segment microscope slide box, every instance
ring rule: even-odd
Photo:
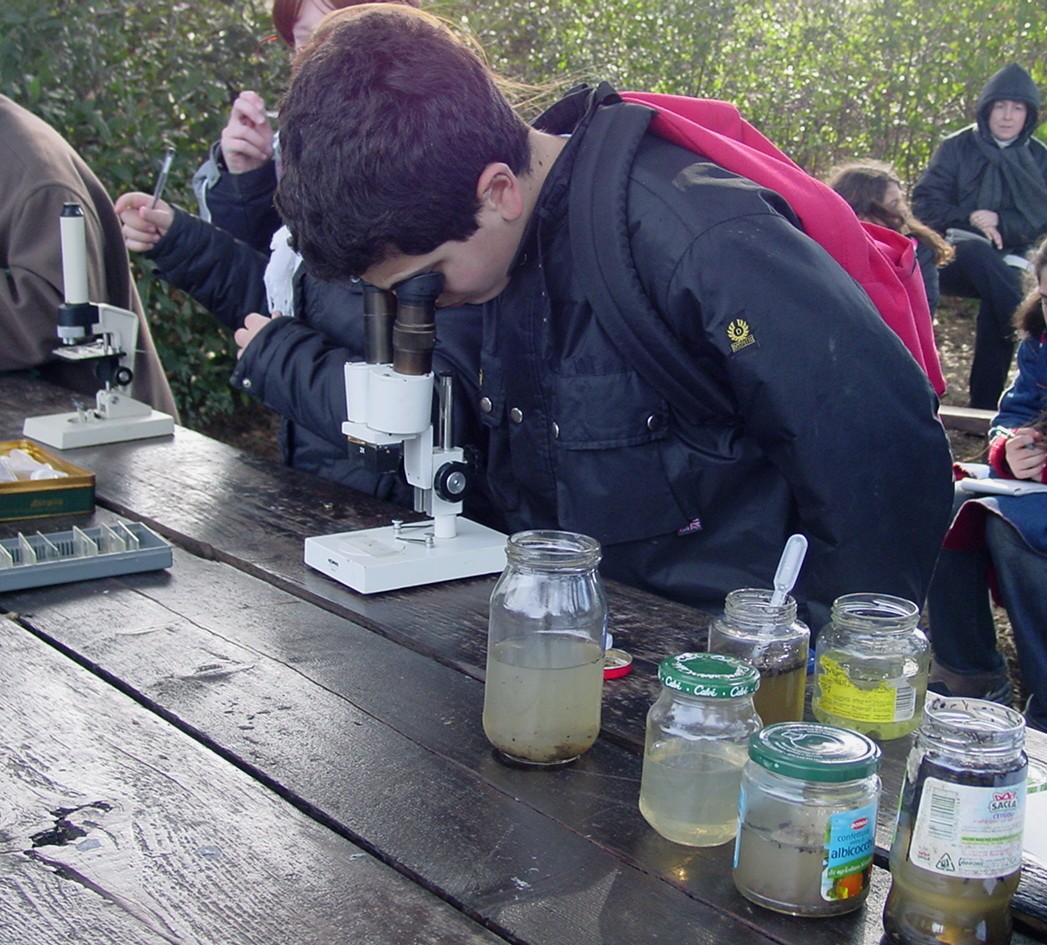
[[[60,515],[88,513],[94,510],[95,477],[93,473],[55,456],[29,440],[0,441],[0,456],[6,455],[15,449],[21,449],[39,463],[46,463],[66,474],[66,478],[37,480],[19,480],[11,482],[0,482],[0,521]]]
[[[28,534],[22,537],[42,557],[24,563],[19,538],[0,540],[0,545],[14,561],[13,565],[0,567],[0,592],[24,589],[167,568],[173,563],[172,546],[145,525],[137,522],[129,522],[116,527],[130,533],[136,541],[137,547],[105,551],[103,533],[109,526],[96,526],[81,530],[80,537],[85,536],[97,545],[98,550],[88,556],[79,556],[76,551],[77,533],[72,530],[61,532]],[[56,557],[46,558],[42,555],[56,553]]]

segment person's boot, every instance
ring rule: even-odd
[[[951,671],[932,660],[929,679],[928,690],[944,696],[976,698],[1011,706],[1014,699],[1014,693],[1006,671],[1002,670],[990,673],[964,674]]]

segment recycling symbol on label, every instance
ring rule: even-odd
[[[944,853],[936,864],[936,868],[943,871],[954,872],[955,870],[955,866],[948,853]]]

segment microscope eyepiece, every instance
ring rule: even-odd
[[[430,272],[412,277],[398,284],[394,289],[397,301],[397,312],[393,332],[393,368],[395,372],[407,375],[423,375],[431,372],[436,331],[435,320],[436,301],[443,289],[444,279],[442,273]]]
[[[392,336],[397,307],[397,299],[393,292],[381,289],[373,284],[362,282],[365,349],[364,353],[366,364],[390,364],[393,360],[393,347]]]
[[[400,305],[435,306],[436,301],[443,290],[444,282],[444,274],[437,272],[428,272],[414,276],[399,283],[393,288]]]

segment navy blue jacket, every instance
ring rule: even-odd
[[[689,417],[664,400],[599,325],[575,271],[567,220],[573,157],[586,128],[591,100],[572,95],[537,122],[547,132],[573,135],[547,177],[504,292],[486,305],[482,357],[482,418],[490,433],[487,467],[497,503],[506,510],[510,528],[559,527],[591,534],[604,544],[603,574],[706,609],[720,609],[726,592],[739,587],[769,587],[787,535],[803,531],[811,546],[796,593],[818,627],[836,596],[861,591],[893,593],[922,603],[951,511],[952,483],[949,448],[926,377],[862,291],[820,247],[801,232],[783,198],[649,134],[637,153],[623,208],[638,279],[663,320],[733,408],[710,402],[710,418]]]

